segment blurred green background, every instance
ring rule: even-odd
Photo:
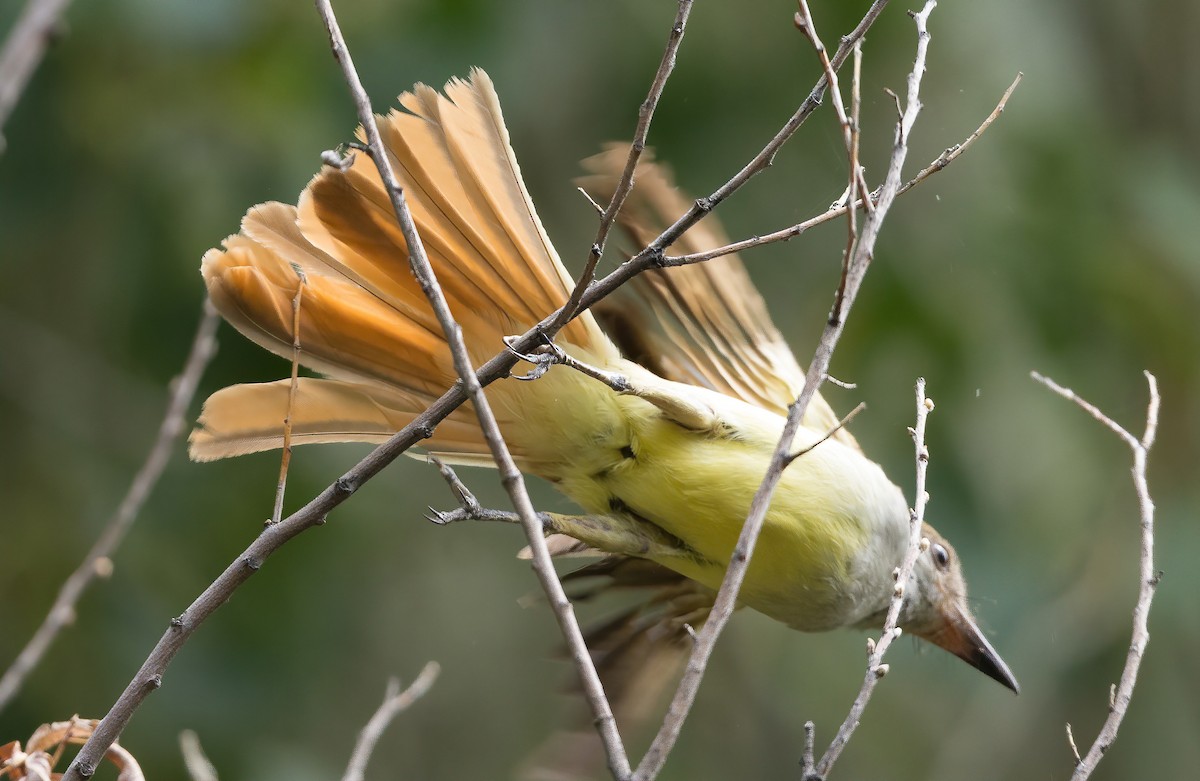
[[[1200,640],[1197,458],[1200,278],[1200,53],[1186,41],[1200,26],[1200,5],[1187,0],[1038,2],[944,3],[931,17],[933,40],[909,171],[974,130],[1019,69],[1027,75],[1005,115],[966,157],[897,203],[832,370],[858,389],[826,391],[837,410],[870,404],[854,425],[860,442],[912,496],[912,382],[925,375],[933,398],[930,518],[959,546],[981,619],[1024,686],[1018,698],[949,656],[904,643],[834,777],[913,779],[1065,778],[1072,768],[1062,724],[1090,743],[1123,662],[1136,583],[1137,521],[1125,447],[1083,414],[1029,380],[1031,368],[1053,375],[1140,432],[1146,397],[1143,368],[1159,376],[1165,405],[1149,481],[1158,505],[1158,565],[1166,572],[1151,619],[1152,640],[1127,724],[1095,778],[1193,777],[1200,766],[1200,691],[1194,663]],[[150,444],[200,311],[199,256],[233,231],[247,206],[268,199],[293,201],[327,149],[351,137],[354,113],[313,7],[290,0],[101,0],[78,4],[7,127],[0,167],[0,552],[0,667],[17,653],[117,502]],[[388,732],[369,771],[372,778],[502,779],[568,711],[569,667],[553,658],[558,639],[549,611],[517,603],[537,586],[516,552],[520,530],[488,526],[436,528],[421,519],[426,507],[453,503],[429,466],[397,462],[319,528],[288,544],[186,646],[122,738],[154,777],[183,777],[175,735],[194,728],[225,779],[323,779],[337,777],[389,674],[410,680],[429,658],[444,667],[435,689]],[[341,22],[377,109],[417,80],[437,85],[477,64],[493,75],[529,186],[563,258],[577,269],[594,234],[594,214],[572,188],[579,159],[630,133],[676,6],[673,2],[436,1],[340,3]],[[166,626],[254,536],[270,510],[278,461],[274,453],[204,466],[186,462],[182,444],[117,560],[115,574],[83,599],[79,617],[0,719],[0,742],[24,737],[43,721],[105,713]],[[861,679],[863,635],[851,632],[804,636],[747,613],[732,622],[664,778],[795,778],[805,720],[816,720],[819,742],[831,737]],[[692,193],[710,193],[760,148],[808,91],[820,71],[784,0],[700,1],[650,138]],[[766,232],[819,212],[842,191],[845,165],[838,127],[827,109],[812,117],[771,168],[719,211],[734,237]],[[747,257],[781,327],[805,361],[830,303],[844,231],[839,224]],[[864,159],[877,182],[892,138],[889,87],[902,91],[915,39],[901,3],[890,7],[867,40],[864,85]],[[283,377],[288,367],[224,329],[203,393],[233,382]],[[344,445],[297,451],[287,503],[296,508],[365,452]],[[868,3],[814,3],[818,27],[829,44],[854,24]],[[505,506],[492,472],[463,473],[487,504]],[[568,506],[540,484],[534,497],[545,509]],[[6,30],[19,3],[0,4]]]

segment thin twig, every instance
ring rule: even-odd
[[[1144,433],[1140,439],[1115,422],[1098,408],[1080,397],[1073,391],[1036,372],[1031,373],[1034,379],[1059,395],[1074,403],[1121,438],[1130,449],[1133,458],[1132,477],[1138,501],[1141,533],[1139,581],[1138,597],[1132,613],[1132,635],[1123,670],[1118,683],[1110,691],[1109,712],[1096,739],[1081,760],[1071,736],[1070,745],[1077,762],[1071,781],[1083,781],[1091,776],[1099,762],[1114,742],[1129,706],[1149,637],[1148,616],[1153,598],[1162,574],[1154,569],[1154,504],[1148,489],[1146,474],[1148,454],[1155,441],[1161,402],[1156,377],[1146,370],[1149,396]]]
[[[0,679],[0,712],[12,700],[28,675],[39,663],[60,631],[74,620],[76,603],[96,576],[112,572],[112,558],[162,474],[174,446],[185,426],[185,414],[195,394],[200,378],[216,350],[215,333],[220,320],[214,308],[206,301],[188,356],[180,375],[172,381],[170,398],[156,438],[142,466],[134,477],[124,498],[81,563],[62,585],[53,605],[32,637]]]
[[[278,523],[282,518],[282,511],[287,479],[292,452],[293,417],[298,387],[298,375],[301,351],[301,340],[300,331],[302,298],[307,281],[304,271],[297,266],[293,266],[298,278],[297,291],[293,299],[293,337],[291,367],[287,407],[283,425],[283,438],[280,470],[272,515],[269,523]]]
[[[901,194],[916,186],[951,163],[967,150],[991,125],[1001,114],[1005,109],[1009,99],[1023,78],[1023,72],[1018,72],[1010,86],[1005,90],[996,106],[980,126],[961,143],[947,149],[927,167],[923,169],[901,189]]]
[[[867,406],[865,402],[860,402],[834,426],[815,442],[787,456],[787,462],[789,463],[812,451],[850,423],[856,416],[864,410]]]
[[[663,724],[634,775],[635,781],[647,781],[657,776],[676,740],[697,693],[699,684],[717,639],[736,607],[738,594],[774,491],[781,478],[802,419],[822,379],[827,373],[832,355],[871,259],[882,223],[897,195],[909,135],[919,110],[919,87],[924,70],[929,38],[925,22],[937,2],[928,0],[922,12],[916,16],[918,35],[917,52],[913,69],[908,78],[908,107],[898,127],[890,163],[875,211],[866,215],[860,237],[855,246],[845,286],[845,294],[827,321],[799,397],[789,409],[788,417],[765,476],[752,501],[747,519],[738,540],[709,618],[698,635],[686,669],[670,705]],[[844,39],[839,54],[854,44]]]
[[[702,262],[767,244],[790,240],[817,226],[841,217],[851,210],[850,206],[840,200],[821,214],[787,228],[753,237],[703,252],[676,256],[668,255],[663,258],[661,266],[676,266]],[[970,134],[964,141],[949,148],[904,184],[899,190],[898,195],[902,195],[945,168],[960,156],[985,132],[1004,110],[1010,97],[1022,79],[1023,74],[1019,74],[1005,91],[994,109],[975,131]],[[863,205],[861,200],[853,202],[855,210]]]
[[[456,370],[475,411],[481,428],[501,477],[501,481],[521,519],[532,556],[532,566],[549,602],[574,660],[614,777],[622,780],[629,774],[629,765],[614,717],[570,602],[566,596],[554,567],[538,518],[521,475],[504,440],[493,412],[472,365],[460,326],[454,319],[417,231],[402,189],[393,171],[368,98],[357,73],[329,0],[315,0],[318,10],[329,33],[332,50],[353,96],[359,118],[366,135],[371,155],[390,198],[394,213],[407,244],[410,266],[433,309],[449,345]]]
[[[813,46],[821,63],[832,98],[832,104],[843,136],[843,140],[850,163],[846,203],[858,202],[858,192],[867,193],[869,189],[858,161],[857,138],[857,115],[853,120],[846,112],[836,72],[828,56],[827,50],[820,38],[806,0],[798,0],[800,9],[795,16],[795,24]],[[854,42],[855,64],[853,74],[853,91],[856,95],[861,72],[861,38]],[[863,206],[869,212],[874,206],[870,199],[863,199]],[[857,235],[857,231],[852,228],[850,243]],[[855,211],[851,211],[851,222],[853,225]],[[849,257],[849,246],[846,253],[847,262]]]
[[[680,217],[647,246],[615,272],[593,287],[596,301],[611,291],[605,283],[613,283],[613,289],[646,268],[648,264],[659,264],[666,249],[695,224],[754,177],[769,167],[780,149],[789,140],[821,103],[828,86],[828,77],[824,73],[797,110],[754,158],[724,184],[707,196],[697,199],[685,214]],[[833,71],[840,69],[856,42],[864,36],[888,4],[888,0],[875,0],[854,29],[841,38],[838,49],[830,60]],[[583,309],[595,302],[584,296]]]
[[[396,679],[390,680],[382,703],[361,731],[341,781],[363,781],[366,767],[377,743],[385,730],[395,718],[428,692],[438,676],[441,667],[435,662],[430,660],[425,666],[414,682],[404,691],[400,691],[400,682]]]
[[[816,777],[823,778],[827,776],[856,729],[878,682],[887,673],[888,665],[883,662],[884,656],[892,644],[902,633],[898,623],[906,589],[919,556],[930,544],[922,535],[925,509],[928,499],[926,480],[929,456],[925,440],[927,418],[934,405],[925,395],[925,379],[919,378],[916,384],[916,423],[911,432],[914,444],[916,481],[915,492],[915,504],[910,514],[909,542],[904,558],[895,573],[896,585],[879,639],[868,641],[868,662],[862,685],[835,737],[812,771]]]
[[[191,781],[218,781],[218,774],[215,767],[203,751],[197,733],[191,730],[183,730],[179,736],[179,744],[185,767]]]
[[[694,0],[678,0],[678,9],[659,65],[647,96],[640,106],[638,120],[624,168],[608,204],[601,215],[596,237],[590,248],[583,272],[565,304],[550,323],[556,333],[580,312],[584,295],[594,280],[597,266],[603,254],[609,234],[626,199],[633,187],[636,167],[644,151],[653,115],[675,65],[678,49],[681,44]],[[585,191],[584,196],[596,206]]]
[[[70,4],[70,0],[29,0],[14,24],[0,54],[0,154],[4,151],[5,145],[2,130],[24,90],[32,77],[49,44],[53,42],[62,23],[62,18]]]

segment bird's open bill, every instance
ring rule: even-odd
[[[1017,680],[1006,664],[984,635],[970,615],[957,607],[950,607],[944,614],[945,623],[940,629],[922,636],[929,641],[962,659],[975,668],[1019,694],[1020,689]]]

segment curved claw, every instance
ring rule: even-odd
[[[518,337],[506,337],[502,339],[508,352],[524,361],[534,366],[527,374],[521,375],[510,373],[509,376],[514,379],[524,381],[530,381],[538,379],[548,372],[551,366],[562,362],[565,354],[559,347],[543,335],[545,343],[537,348],[533,353],[522,353],[515,349],[512,343]]]

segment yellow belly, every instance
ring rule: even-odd
[[[739,437],[717,438],[685,430],[636,399],[621,399],[628,427],[613,427],[609,442],[598,442],[588,457],[591,471],[572,471],[560,480],[558,487],[592,513],[625,513],[649,522],[672,534],[700,556],[656,558],[657,562],[715,589],[719,586],[755,493],[767,470],[771,452],[782,431],[784,419],[758,410],[740,419],[737,401],[721,414],[737,419]],[[741,602],[792,626],[812,632],[861,621],[856,564],[876,526],[898,512],[903,525],[903,499],[875,464],[850,448],[830,440],[798,459],[786,471],[776,491],[741,592]],[[878,512],[881,498],[888,512]]]

